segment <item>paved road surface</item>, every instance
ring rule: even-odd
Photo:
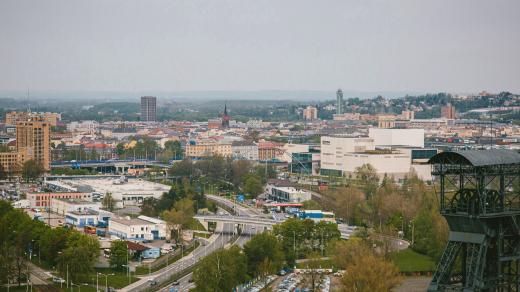
[[[201,245],[194,250],[190,255],[184,257],[173,264],[160,270],[140,278],[140,280],[119,290],[124,292],[129,291],[135,292],[136,291],[142,291],[151,287],[153,282],[157,285],[166,282],[174,275],[180,273],[185,269],[194,265],[205,256],[220,248],[222,248],[229,242],[232,237],[231,231],[233,227],[231,224],[225,224],[223,229],[224,233],[220,234],[218,233],[211,236],[208,243],[204,245]],[[248,214],[248,210],[242,210],[243,207],[237,206],[234,203],[226,201],[225,205],[229,205],[232,209],[234,205],[238,213]]]

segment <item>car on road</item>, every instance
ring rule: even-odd
[[[178,286],[180,284],[178,280],[174,281],[173,284],[174,286]]]
[[[148,282],[149,282],[151,286],[157,285],[158,284],[156,280],[154,279],[152,280],[148,280]]]
[[[65,283],[65,280],[59,277],[53,277],[53,279],[52,279],[54,283]]]

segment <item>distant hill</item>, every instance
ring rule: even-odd
[[[162,102],[176,100],[180,101],[211,100],[282,100],[305,101],[318,101],[335,99],[336,88],[329,91],[305,90],[270,90],[248,91],[221,91],[217,90],[209,91],[178,91],[166,92],[158,91],[136,92],[82,91],[31,91],[30,98],[30,103],[37,102],[46,101],[50,102],[54,100],[79,101],[88,100],[94,104],[109,101],[139,101],[140,96],[147,95],[158,96],[158,102]],[[377,92],[343,90],[344,98],[357,97],[364,99],[374,97],[380,95],[386,98],[391,98],[402,97],[406,95],[416,95],[423,94],[418,92],[392,91],[385,91]],[[0,98],[10,98],[22,101],[27,101],[26,96],[27,92],[17,91],[0,91]]]

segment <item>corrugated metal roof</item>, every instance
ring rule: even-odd
[[[430,164],[440,163],[453,164],[460,164],[476,166],[501,165],[512,164],[520,164],[520,155],[518,152],[510,150],[495,149],[491,150],[474,150],[452,151],[448,151],[440,153],[432,157],[429,161]]]

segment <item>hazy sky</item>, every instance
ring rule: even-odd
[[[314,1],[254,0],[163,1],[143,0],[58,1],[52,0],[0,0],[0,90],[84,90],[130,91],[235,90],[333,90],[338,87],[350,90],[383,91],[436,91],[467,92],[508,90],[520,93],[520,0],[387,0],[383,1],[361,0]]]

